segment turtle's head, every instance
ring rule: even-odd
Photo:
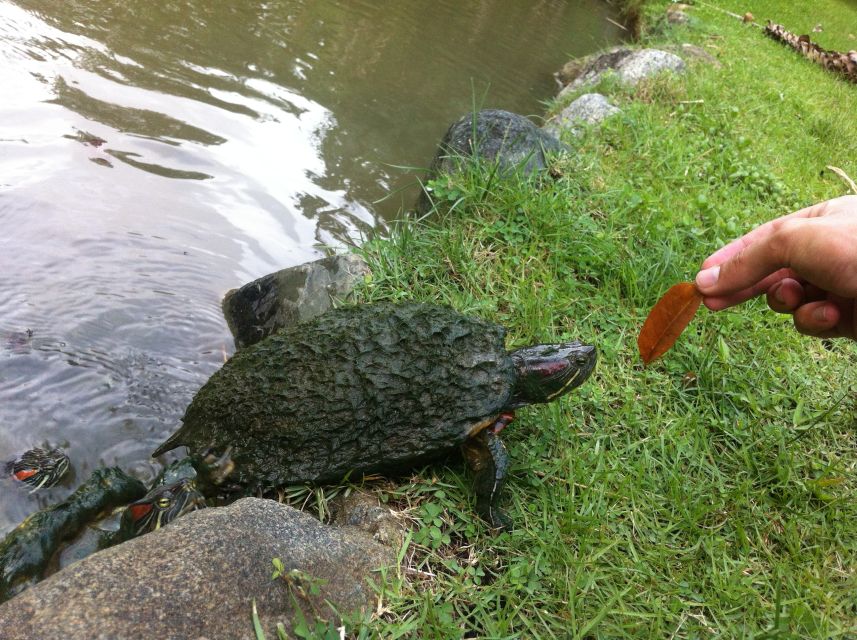
[[[158,486],[153,489],[143,498],[129,505],[126,511],[127,516],[130,520],[134,537],[160,528],[175,519],[191,511],[205,506],[204,498],[197,490],[192,479],[185,478],[171,484]]]
[[[516,383],[508,408],[514,408],[530,404],[549,402],[575,388],[585,381],[593,371],[597,358],[595,347],[575,342],[566,343],[537,345],[516,350],[511,354],[516,370]]]
[[[69,457],[62,451],[58,449],[47,450],[39,448],[35,448],[26,452],[17,460],[7,465],[9,471],[15,479],[33,487],[31,493],[39,489],[53,486],[59,482],[70,468]]]

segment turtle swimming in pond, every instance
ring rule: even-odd
[[[89,523],[99,516],[140,497],[146,492],[140,481],[129,476],[116,467],[96,469],[87,481],[80,485],[77,490],[59,504],[34,512],[0,541],[0,604],[4,601],[30,584],[39,581],[54,563],[56,555],[64,542],[71,540]]]
[[[229,480],[253,489],[304,483],[336,482],[352,474],[399,471],[441,458],[462,445],[466,460],[474,470],[478,512],[494,527],[508,527],[509,521],[498,509],[498,499],[508,467],[507,453],[497,433],[512,420],[515,408],[552,401],[581,384],[592,373],[596,360],[596,348],[575,342],[538,345],[506,352],[504,327],[459,314],[448,308],[416,303],[400,304],[381,303],[333,310],[311,320],[288,328],[236,353],[198,392],[184,415],[182,427],[153,453],[155,457],[184,444],[195,455],[221,455],[229,449],[234,468]]]
[[[70,465],[68,456],[59,449],[50,449],[34,448],[27,451],[17,459],[6,465],[6,471],[19,481],[31,487],[31,493],[43,488],[47,488],[55,485],[61,480],[69,469]]]

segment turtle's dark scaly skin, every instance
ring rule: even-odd
[[[509,466],[508,453],[502,441],[492,429],[486,429],[462,445],[464,457],[474,474],[474,491],[477,497],[476,510],[487,521],[497,528],[506,529],[511,528],[511,519],[497,507],[498,498],[504,485]]]
[[[232,444],[236,468],[230,480],[245,484],[281,485],[294,483],[339,481],[352,470],[372,471],[408,466],[465,441],[475,424],[497,415],[511,396],[515,378],[514,366],[504,347],[504,331],[501,327],[425,305],[395,305],[383,304],[337,310],[270,337],[235,354],[196,395],[183,418],[183,427],[155,452],[155,456],[182,444],[197,452],[209,448],[219,451]]]
[[[99,515],[137,499],[145,494],[145,487],[140,481],[130,477],[116,467],[96,469],[88,480],[63,502],[35,513],[26,519],[0,542],[0,602],[4,601],[33,582],[40,580],[54,555],[62,543],[75,537],[84,526]]]
[[[497,446],[473,438],[496,423],[503,413],[533,402],[548,402],[586,380],[595,363],[595,349],[578,343],[537,346],[509,353],[504,346],[505,330],[500,326],[460,314],[447,308],[415,303],[399,304],[382,303],[334,310],[269,337],[239,352],[199,390],[183,419],[183,426],[152,454],[156,456],[184,444],[195,454],[222,454],[229,446],[235,467],[229,480],[250,488],[338,481],[352,473],[395,472],[442,457],[463,443],[486,447],[494,461],[488,473],[502,480],[506,466]],[[495,508],[500,489],[483,496],[481,488],[503,484],[476,479],[480,512],[493,524],[502,524],[485,505],[486,498]]]

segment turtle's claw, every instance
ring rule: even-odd
[[[208,453],[202,461],[205,466],[207,479],[214,485],[222,485],[235,469],[235,463],[231,458],[232,447],[230,445],[219,458],[212,453]]]

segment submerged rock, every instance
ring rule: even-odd
[[[364,260],[355,254],[344,254],[329,257],[282,270],[262,277],[226,294],[223,303],[223,311],[238,348],[249,346],[285,327],[314,317],[331,308],[334,300],[346,298],[356,284],[370,272]]]
[[[596,124],[613,115],[622,111],[610,103],[606,97],[597,93],[589,93],[579,97],[570,104],[556,116],[552,118],[545,124],[544,128],[558,136],[562,130],[569,130],[575,135],[580,133],[582,124]]]
[[[270,500],[244,498],[227,507],[195,511],[154,532],[93,555],[61,571],[0,607],[5,640],[121,638],[128,640],[156,638],[255,638],[251,616],[254,599],[266,637],[277,638],[276,622],[283,622],[288,629],[297,604],[308,621],[315,617],[337,620],[331,605],[343,613],[375,605],[375,595],[367,580],[378,569],[395,564],[395,549],[377,543],[361,532],[324,525],[309,515]],[[288,580],[272,578],[272,560],[279,557],[285,572],[298,571]],[[307,578],[321,590],[316,596],[300,582]]]

